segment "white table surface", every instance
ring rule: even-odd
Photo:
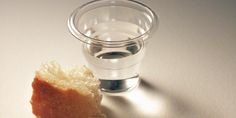
[[[140,88],[122,97],[113,97],[105,96],[102,102],[103,107],[109,118],[236,118],[236,1],[231,0],[141,0],[159,14],[160,18],[159,30],[154,35],[150,42],[146,57],[143,62],[141,76],[145,82],[141,83]],[[0,0],[0,101],[0,118],[32,118],[34,117],[31,111],[30,99],[32,94],[31,82],[33,81],[34,71],[40,67],[41,63],[54,60],[66,66],[81,65],[85,65],[85,60],[81,52],[80,42],[70,35],[67,28],[67,19],[73,9],[85,2],[85,0],[14,0]]]

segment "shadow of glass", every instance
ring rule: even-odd
[[[136,89],[132,91],[125,93],[121,96],[114,96],[104,95],[104,98],[102,103],[103,107],[103,109],[109,118],[162,118],[193,118],[210,117],[214,117],[209,115],[203,114],[204,111],[197,109],[186,101],[183,100],[164,90],[151,85],[151,84],[143,80],[142,80],[139,87]]]

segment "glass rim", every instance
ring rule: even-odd
[[[124,44],[122,43],[138,40],[143,37],[147,36],[151,31],[155,31],[156,27],[157,29],[158,21],[158,17],[152,9],[146,5],[140,2],[133,0],[98,0],[95,0],[88,2],[78,7],[73,11],[68,20],[68,27],[71,34],[78,39],[83,42],[89,44],[100,44],[115,45]],[[106,2],[115,3],[116,1],[130,3],[130,4],[134,4],[138,6],[140,6],[144,9],[146,13],[149,13],[152,20],[150,27],[143,33],[133,38],[125,40],[117,41],[110,41],[102,40],[88,36],[79,30],[76,26],[74,21],[77,14],[81,10],[86,7],[92,4],[98,3],[101,2]],[[91,40],[90,42],[82,39],[80,38],[86,38]],[[122,6],[126,7],[128,6],[120,5],[115,5],[114,3],[114,6]],[[85,14],[87,12],[86,10]]]

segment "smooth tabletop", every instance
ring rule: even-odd
[[[147,52],[141,68],[141,73],[142,81],[139,88],[122,96],[109,96],[105,95],[102,103],[103,109],[107,114],[109,118],[236,118],[236,11],[236,1],[232,0],[141,0],[150,7],[159,15],[159,29],[149,41]],[[0,101],[0,118],[34,118],[31,108],[30,100],[32,93],[32,89],[31,84],[33,80],[35,71],[39,68],[42,63],[52,60],[56,60],[65,67],[77,65],[85,65],[86,63],[81,50],[80,42],[73,37],[68,31],[67,24],[67,19],[72,11],[77,7],[86,2],[85,0],[14,0],[0,0]]]

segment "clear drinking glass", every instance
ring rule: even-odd
[[[139,77],[139,69],[140,63],[143,58],[145,53],[147,40],[150,36],[155,30],[157,26],[157,17],[155,13],[147,6],[139,2],[131,0],[94,0],[96,1],[89,2],[74,10],[74,11],[69,18],[68,23],[69,29],[73,36],[82,41],[83,52],[86,59],[88,63],[89,68],[91,68],[95,76],[100,79],[101,83],[101,90],[108,93],[118,93],[130,90],[138,86],[140,80]]]

